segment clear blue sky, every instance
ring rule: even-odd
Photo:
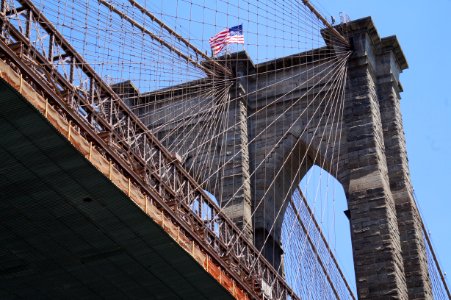
[[[411,176],[422,216],[431,236],[443,270],[451,275],[451,196],[447,190],[451,183],[449,172],[451,168],[451,97],[449,93],[451,64],[451,35],[449,31],[451,16],[451,0],[422,1],[418,0],[338,0],[332,1],[320,0],[310,0],[315,4],[319,1],[321,13],[328,16],[333,15],[339,21],[339,12],[346,12],[352,20],[371,15],[381,37],[396,34],[410,66],[401,76],[401,81],[404,88],[401,101]],[[223,14],[215,14],[213,19],[208,19],[202,10],[192,16],[189,7],[183,7],[184,1],[147,1],[140,1],[147,3],[153,8],[163,6],[170,11],[169,15],[189,13],[189,19],[193,18],[201,22],[184,24],[182,19],[177,19],[176,28],[182,30],[182,34],[189,36],[193,31],[201,37],[200,48],[209,49],[207,38],[223,28],[246,22],[247,14],[235,16],[229,14],[227,19]],[[346,274],[353,276],[352,252],[349,240],[349,225],[342,212],[346,207],[346,200],[337,198],[333,211],[317,218],[321,221],[330,219],[331,214],[336,215],[336,232],[331,241],[332,247],[337,249],[338,255]],[[251,42],[251,32],[259,32],[254,28],[247,28],[256,25],[244,23],[247,42]],[[170,18],[165,21],[174,26]],[[252,50],[250,45],[246,45],[246,50]],[[261,50],[261,56],[265,56],[266,52]],[[270,29],[263,27],[263,33]],[[323,205],[322,199],[317,205]],[[187,25],[183,29],[179,25]],[[252,59],[258,59],[257,55]]]
[[[451,194],[447,191],[451,184],[451,96],[449,89],[451,82],[451,35],[449,31],[451,18],[451,0],[421,1],[385,0],[373,1],[351,0],[338,0],[334,1],[321,1],[323,14],[334,14],[337,20],[340,11],[346,12],[352,20],[371,15],[381,37],[396,34],[409,64],[409,68],[401,74],[401,81],[404,88],[401,102],[411,176],[415,192],[424,221],[431,234],[433,244],[441,263],[442,270],[448,273],[448,284],[451,276]],[[340,255],[344,264],[344,268],[349,270],[349,255]]]
[[[319,0],[311,0],[313,4],[321,3],[320,10],[326,16],[334,15],[335,19],[339,20],[339,12],[345,12],[353,19],[371,16],[381,37],[397,35],[410,67],[401,74],[401,82],[404,88],[401,101],[410,167],[412,181],[424,222],[429,230],[443,270],[451,275],[451,196],[446,190],[451,183],[451,177],[448,172],[451,168],[451,96],[448,91],[451,84],[450,72],[451,68],[451,35],[448,29],[451,25],[446,21],[451,20],[451,0],[422,1],[418,0],[337,0],[333,1]],[[349,278],[353,277],[352,253],[349,238],[349,224],[342,211],[346,209],[346,202],[343,191],[338,191],[334,207],[325,209],[321,207],[327,200],[318,200],[314,206],[316,212],[327,211],[316,216],[322,225],[335,227],[335,233],[330,234],[330,242],[332,247],[337,249],[339,259],[345,272]],[[224,27],[245,23],[246,47],[255,60],[259,59],[251,45],[254,37],[251,33],[258,31],[251,22],[246,22],[247,15],[227,15],[215,14],[212,20],[204,20],[205,16],[201,10],[195,18],[216,26],[207,26],[202,22],[189,24],[190,31],[203,33],[203,43],[200,48],[209,49],[206,36],[211,36]],[[174,6],[174,2],[162,2],[166,5]],[[261,50],[260,56],[265,57],[265,50]],[[329,223],[333,214],[334,224]],[[311,202],[316,192],[312,191]],[[184,10],[178,10],[180,15]]]
[[[323,14],[328,16],[332,15],[339,21],[339,12],[346,12],[352,20],[371,15],[381,37],[392,35],[397,35],[410,67],[401,74],[401,81],[404,88],[401,101],[410,167],[411,177],[423,219],[430,233],[443,270],[451,276],[451,194],[446,190],[451,184],[449,172],[451,168],[451,97],[449,93],[451,64],[451,33],[449,32],[451,16],[451,0],[422,1],[418,0],[338,0],[332,1],[318,0],[321,4],[320,9]],[[183,19],[176,19],[178,27],[173,27],[189,37],[190,32],[195,32],[203,40],[199,41],[201,49],[209,49],[207,38],[225,27],[239,24],[246,19],[248,14],[235,16],[231,14],[227,20],[224,15],[215,14],[213,20],[201,10],[191,17],[190,6],[182,1],[143,1],[153,8],[163,6],[170,11],[169,15],[189,13],[189,19],[193,18],[200,22],[183,23]],[[339,259],[345,272],[349,278],[353,277],[352,253],[349,238],[349,225],[342,212],[347,207],[342,190],[341,197],[337,197],[334,207],[323,216],[317,216],[321,224],[329,222],[331,214],[336,218],[336,232],[331,237],[331,246],[337,249]],[[250,41],[252,36],[249,32],[259,32],[253,27],[251,31],[245,27],[246,38]],[[323,210],[320,206],[327,202],[319,199],[317,211]],[[266,52],[262,49],[260,55],[265,56]],[[264,28],[262,32],[267,33],[268,28]],[[48,1],[39,0],[40,4]],[[187,25],[183,29],[179,25]],[[310,0],[316,5],[316,0]],[[168,24],[173,25],[168,18]],[[248,51],[251,45],[246,45]],[[247,24],[249,27],[257,25]]]
[[[371,16],[381,37],[393,35],[397,36],[410,67],[401,74],[401,82],[404,88],[401,102],[411,176],[415,192],[424,221],[431,234],[432,240],[444,271],[451,277],[451,195],[447,190],[451,183],[449,172],[451,168],[451,96],[448,91],[451,84],[450,72],[451,68],[451,34],[448,29],[451,25],[446,21],[451,20],[451,0],[422,1],[418,0],[337,0],[333,1],[319,0],[310,0],[315,4],[320,3],[320,11],[327,16],[333,15],[339,21],[339,12],[345,12],[353,19]],[[328,208],[324,215],[316,215],[321,224],[330,223],[331,215],[334,215],[335,234],[330,235],[331,246],[337,249],[339,259],[347,276],[353,277],[352,253],[349,238],[349,225],[342,212],[347,207],[343,192],[339,191],[333,208]],[[204,33],[202,48],[209,49],[206,37],[227,26],[245,23],[246,47],[255,60],[259,60],[251,45],[253,36],[249,33],[258,31],[246,22],[247,15],[225,16],[218,14],[211,20],[205,21],[218,26],[207,26],[203,24],[190,24],[191,31]],[[326,210],[321,207],[327,200],[317,200],[315,211]],[[203,21],[205,17],[200,11],[196,18]],[[266,53],[263,49],[259,55],[265,57]],[[310,201],[316,194],[312,191]],[[161,2],[167,4],[171,7],[171,2]]]

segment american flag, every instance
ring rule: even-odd
[[[214,36],[209,39],[209,42],[213,52],[214,57],[215,56],[222,51],[225,46],[233,43],[244,44],[244,37],[243,32],[242,25],[238,25],[233,27],[227,28],[221,31]]]

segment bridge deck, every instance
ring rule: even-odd
[[[0,299],[30,298],[34,299],[103,298],[113,299],[138,298],[172,299],[176,298],[195,299],[230,299],[230,294],[214,279],[158,225],[102,174],[98,171],[26,101],[5,82],[0,81]]]

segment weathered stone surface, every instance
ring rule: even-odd
[[[245,52],[236,53],[228,58],[238,79],[230,90],[231,99],[239,99],[230,102],[225,122],[237,125],[221,137],[221,149],[205,150],[200,157],[209,157],[215,166],[202,170],[209,191],[215,194],[226,212],[255,244],[276,268],[282,263],[281,229],[286,206],[296,186],[312,165],[316,164],[335,176],[342,184],[346,193],[350,215],[352,243],[359,299],[428,299],[432,298],[419,214],[415,205],[409,174],[398,94],[402,91],[398,76],[408,66],[396,37],[380,38],[370,18],[366,18],[347,23],[346,31],[353,47],[351,56],[347,61],[346,95],[344,103],[336,103],[337,96],[329,79],[342,79],[333,45],[306,53],[290,56],[255,66]],[[173,110],[179,107],[193,107],[200,101],[205,101],[200,93],[193,92],[187,96],[169,95],[158,99],[155,109],[172,110],[161,118],[160,123],[169,122],[174,116]],[[195,144],[199,135],[188,130],[195,125],[206,121],[199,117],[186,124],[186,137]],[[188,157],[184,164],[195,171],[202,165],[199,157]],[[159,115],[138,110],[147,124]],[[158,131],[158,124],[150,126],[158,135],[165,136],[172,125],[165,126],[166,132]],[[137,97],[141,102],[152,101],[152,95]],[[213,170],[225,162],[225,167],[218,173]],[[337,114],[341,105],[345,106],[343,116]],[[169,136],[168,140],[176,140],[178,136]],[[214,95],[207,103],[215,103]],[[342,128],[340,135],[336,134],[338,128]],[[213,137],[218,133],[211,131]]]
[[[432,299],[432,294],[431,284],[428,277],[427,260],[419,213],[413,195],[413,190],[410,179],[400,105],[400,99],[399,94],[402,90],[399,81],[400,70],[394,55],[396,43],[392,38],[382,39],[384,49],[378,57],[377,73],[378,77],[378,91],[381,115],[383,122],[383,128],[388,171],[391,192],[396,205],[397,221],[400,234],[404,267],[409,299]]]

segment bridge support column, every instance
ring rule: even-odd
[[[232,219],[237,226],[244,231],[244,236],[251,241],[253,240],[251,198],[249,161],[247,111],[247,106],[246,99],[240,96],[245,94],[244,86],[239,82],[230,89],[231,96],[230,99],[237,99],[230,102],[228,109],[228,120],[225,126],[227,128],[233,124],[237,125],[226,133],[224,137],[224,148],[219,155],[221,161],[227,162],[220,175],[221,190],[216,193],[219,198],[220,204],[227,216]]]
[[[345,186],[350,214],[352,243],[358,294],[360,299],[407,299],[407,289],[403,265],[401,244],[397,221],[395,202],[391,193],[385,152],[383,128],[376,88],[377,81],[375,72],[376,68],[375,46],[366,24],[353,23],[350,34],[355,48],[354,53],[349,62],[349,70],[348,91],[345,110],[344,123],[347,130],[347,152],[344,164],[344,172],[341,179]]]
[[[384,136],[384,140],[391,192],[395,201],[398,224],[401,242],[404,267],[409,299],[432,299],[431,285],[428,274],[426,254],[420,216],[413,197],[413,190],[410,179],[400,105],[400,98],[399,94],[402,90],[399,80],[399,74],[407,65],[397,60],[394,54],[397,43],[396,38],[390,37],[382,40],[382,52],[378,57],[378,88],[377,86]]]

